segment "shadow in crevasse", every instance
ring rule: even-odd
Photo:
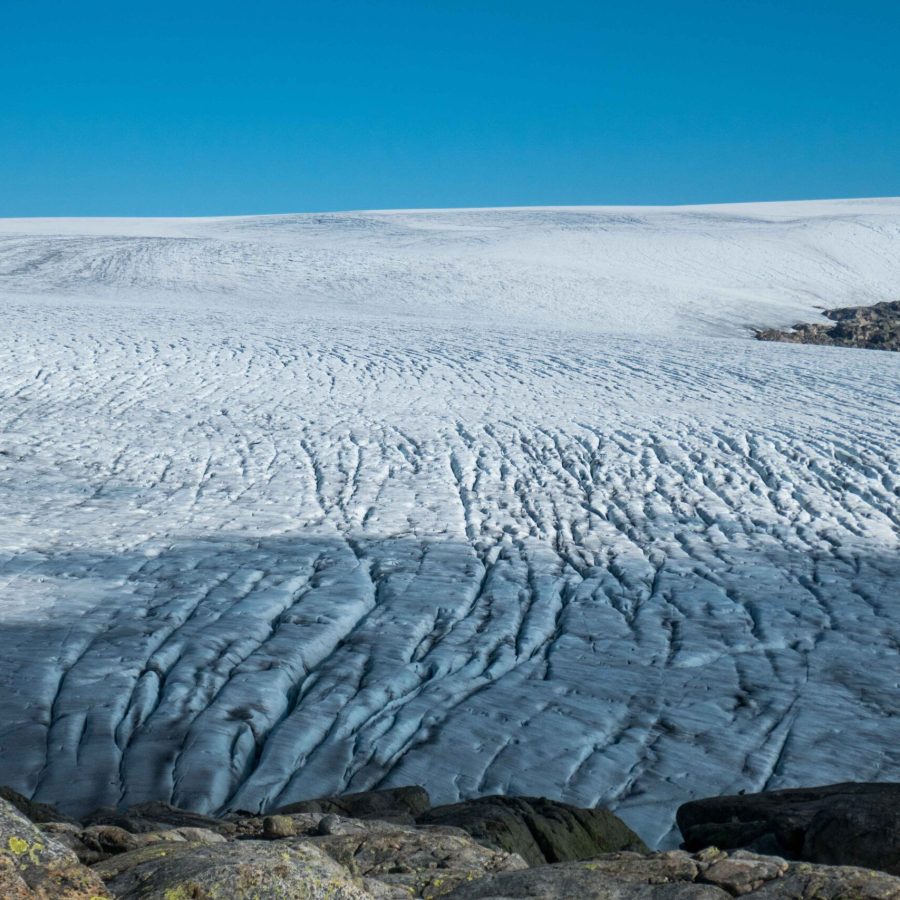
[[[79,551],[8,559],[2,570],[9,580],[0,608],[0,781],[75,815],[96,807],[161,800],[197,810],[258,809],[312,796],[403,783],[424,783],[436,802],[496,792],[545,795],[581,805],[609,804],[652,843],[670,843],[674,809],[689,798],[746,789],[900,776],[900,722],[895,706],[900,619],[898,559],[883,555],[799,553],[774,543],[754,551],[729,546],[690,553],[636,548],[592,560],[560,554],[546,541],[508,536],[490,547],[443,539],[307,537],[246,538],[219,536],[174,542],[157,555]]]

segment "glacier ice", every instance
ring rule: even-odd
[[[187,220],[0,220],[0,681],[0,767],[11,786],[71,811],[158,798],[198,809],[255,808],[343,790],[421,782],[438,802],[498,791],[612,807],[651,843],[672,844],[674,808],[688,799],[723,792],[900,776],[900,558],[900,358],[896,354],[753,342],[748,327],[813,320],[815,308],[894,299],[900,278],[900,200],[872,200],[664,209],[585,208],[383,212]]]

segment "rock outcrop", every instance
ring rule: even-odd
[[[746,848],[775,853],[794,859],[826,864],[861,866],[900,875],[900,783],[846,783],[836,785],[710,798],[687,803],[678,809],[677,822],[688,850],[714,845],[725,849]]]
[[[737,896],[761,900],[900,900],[900,877],[860,867],[820,865],[742,850],[705,849],[652,853],[611,812],[579,808],[541,798],[488,797],[429,810],[422,808],[424,793],[412,788],[303,802],[265,816],[235,813],[223,818],[203,816],[162,804],[146,804],[121,811],[105,810],[91,816],[89,823],[53,822],[31,823],[12,803],[0,799],[0,896],[5,900],[265,900],[279,898],[298,900],[512,900],[517,897],[550,900],[720,900]],[[774,842],[798,826],[806,838],[862,844],[865,834],[884,850],[897,835],[896,820],[886,816],[897,796],[871,786],[847,786],[722,799],[713,816],[692,817],[709,800],[683,806],[686,832],[703,843],[711,823],[733,836],[742,822],[739,801],[749,801],[753,839]],[[833,823],[849,821],[857,831],[833,832]],[[767,814],[773,824],[762,834],[756,826]],[[337,815],[335,808],[356,810],[358,816]],[[375,810],[383,810],[390,820],[372,817]]]
[[[319,848],[356,875],[376,880],[404,892],[400,896],[419,897],[436,897],[445,894],[458,885],[476,880],[488,874],[523,869],[528,866],[520,855],[484,847],[462,830],[454,828],[425,827],[421,828],[368,821],[341,820],[330,815],[321,821],[317,831],[327,833],[307,838],[308,843]]]
[[[41,826],[41,831],[57,842],[71,849],[82,863],[92,865],[119,854],[156,844],[189,842],[202,843],[220,843],[226,841],[222,835],[209,829],[190,827],[167,829],[159,831],[134,833],[114,825],[92,825],[82,828],[66,823],[47,823]]]
[[[802,323],[795,325],[792,330],[763,329],[756,332],[757,340],[813,344],[900,351],[900,301],[887,301],[870,306],[852,307],[823,310],[823,314],[837,324]]]
[[[698,900],[726,900],[739,896],[757,900],[898,900],[900,896],[900,879],[858,868],[816,866],[738,851],[732,855],[713,850],[691,856],[681,851],[643,855],[631,853],[609,854],[592,860],[534,867],[526,870],[493,875],[459,887],[445,896],[447,900],[510,900],[515,897],[536,900]]]
[[[0,896],[5,900],[25,900],[30,897],[46,900],[97,900],[110,896],[97,874],[81,864],[73,851],[44,834],[8,801],[0,799]]]
[[[426,790],[419,786],[404,786],[402,787],[348,794],[318,799],[295,802],[272,810],[272,814],[315,813],[330,813],[354,818],[403,819],[411,820],[430,808],[430,799]]]
[[[100,863],[96,870],[108,878],[108,887],[113,896],[127,900],[189,900],[193,898],[230,898],[245,900],[256,898],[291,898],[295,900],[368,900],[371,896],[362,883],[320,849],[305,843],[279,843],[252,841],[236,841],[227,845],[185,844],[168,845],[166,849],[150,854],[134,851],[116,859],[114,864]]]
[[[642,840],[617,817],[605,809],[583,809],[543,798],[492,796],[434,808],[420,815],[417,820],[419,824],[454,826],[462,829],[483,843],[520,855],[531,865],[560,862],[590,858],[602,853],[623,850],[648,851]]]
[[[149,802],[130,807],[126,810],[119,810],[111,808],[102,808],[94,811],[83,820],[85,825],[106,825],[117,826],[133,833],[155,832],[177,827],[194,827],[227,833],[234,832],[234,826],[224,820],[177,808],[162,802]]]
[[[0,799],[8,802],[33,823],[56,822],[75,822],[63,814],[53,806],[31,800],[8,787],[0,786]]]

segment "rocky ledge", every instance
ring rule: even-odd
[[[687,850],[697,850],[712,845],[725,849],[739,848],[817,863],[858,866],[880,870],[900,876],[900,783],[848,783],[819,787],[710,798],[687,803],[678,809],[677,820]]]
[[[831,807],[850,822],[846,843],[866,843],[874,826],[880,835],[879,854],[866,856],[874,865],[897,860],[898,837],[896,795],[886,795],[882,788],[899,789],[897,785],[844,786],[700,801],[684,806],[679,817],[689,850],[651,853],[628,827],[605,809],[580,809],[541,798],[488,797],[433,809],[422,787],[400,788],[304,801],[261,816],[238,812],[217,819],[154,802],[124,810],[100,809],[82,822],[72,821],[7,789],[0,790],[0,897],[14,900],[29,898],[164,900],[264,900],[271,897],[310,900],[392,900],[441,897],[450,900],[510,900],[517,897],[557,900],[722,900],[738,896],[792,900],[900,900],[900,878],[869,868],[823,865],[742,849],[694,848],[710,834],[734,844],[773,841],[794,856],[807,852],[807,842],[791,836],[791,821],[807,833],[826,820]],[[864,809],[875,810],[876,819],[866,819]]]
[[[834,321],[835,325],[815,324],[796,324],[792,330],[784,331],[774,329],[758,330],[755,335],[758,340],[826,345],[900,351],[900,301],[886,301],[871,306],[851,307],[823,310],[823,315]]]

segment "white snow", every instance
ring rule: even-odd
[[[200,809],[261,807],[341,790],[422,782],[438,803],[493,792],[548,795],[581,805],[609,804],[652,843],[671,846],[676,805],[700,795],[853,779],[900,779],[900,560],[900,354],[754,342],[749,328],[817,320],[817,308],[900,299],[900,199],[681,208],[578,208],[384,212],[183,220],[4,220],[0,230],[0,769],[3,782],[72,811],[157,798]]]

